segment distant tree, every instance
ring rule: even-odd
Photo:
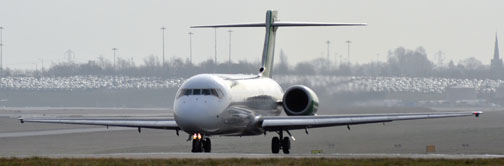
[[[160,61],[158,57],[153,55],[151,55],[145,58],[144,59],[144,64],[146,67],[153,68],[161,66],[161,65]]]
[[[316,74],[316,72],[314,68],[314,65],[308,62],[300,62],[302,63],[298,63],[295,68],[295,74],[302,75],[312,75]]]
[[[85,64],[81,64],[79,68],[79,73],[82,75],[101,75],[105,74],[103,72],[104,69],[99,66],[95,61],[87,61],[89,62]]]
[[[216,64],[215,64],[213,59],[208,59],[208,60],[201,62],[199,65],[202,71],[202,73],[214,73],[216,70]]]
[[[455,64],[454,64],[453,60],[450,60],[449,65],[448,63],[448,68],[451,69],[455,68]]]
[[[452,60],[445,66],[440,66],[434,67],[434,64],[430,61],[424,48],[420,47],[414,50],[399,47],[388,52],[388,58],[386,62],[374,62],[363,64],[356,63],[351,65],[347,63],[341,64],[336,68],[331,66],[330,62],[323,58],[320,58],[296,64],[290,70],[287,56],[284,51],[280,51],[280,58],[273,71],[273,75],[290,74],[303,75],[324,74],[328,74],[340,76],[395,76],[428,77],[465,78],[476,78],[480,79],[491,78],[504,78],[504,74],[497,77],[491,77],[489,66],[484,64],[480,61],[473,57],[462,60],[456,65]],[[12,70],[5,68],[0,71],[1,76],[53,76],[94,75],[113,75],[146,76],[165,77],[169,78],[176,77],[183,77],[187,78],[196,74],[203,73],[247,74],[257,74],[260,66],[260,61],[248,62],[243,60],[236,63],[225,63],[215,64],[213,57],[198,64],[193,64],[189,59],[171,58],[162,65],[158,57],[153,55],[143,58],[144,64],[137,66],[133,59],[128,59],[118,58],[116,62],[116,69],[114,69],[111,61],[103,56],[99,56],[96,60],[92,60],[85,63],[76,63],[71,61],[67,62],[53,63],[48,70],[38,71]]]
[[[427,55],[424,48],[419,47],[415,50],[408,50],[402,47],[400,47],[389,53],[389,57],[388,62],[390,66],[390,71],[392,75],[401,76],[429,76],[433,68],[433,63],[427,59]]]
[[[352,72],[352,68],[350,64],[346,63],[347,64],[343,64],[339,65],[338,70],[336,72],[337,75],[348,76],[353,75]]]
[[[471,57],[460,61],[459,64],[460,64],[466,69],[472,70],[483,69],[484,67],[484,66],[481,61],[480,61],[473,57]]]
[[[78,75],[78,66],[79,65],[71,62],[60,62],[62,63],[53,64],[53,65],[47,72],[51,74],[49,75],[63,76],[67,76]]]
[[[116,68],[120,70],[125,69],[134,68],[135,66],[135,64],[133,60],[129,59],[117,58],[116,67]]]
[[[285,54],[283,50],[280,51],[280,57],[279,55],[280,60],[278,64],[274,70],[275,73],[283,74],[287,74],[289,73],[289,69],[288,58]]]
[[[310,62],[313,66],[315,71],[319,74],[323,74],[326,75],[331,73],[331,65],[330,61],[329,61],[325,58],[316,58]]]
[[[1,73],[1,76],[4,77],[11,76],[12,74],[11,73],[11,69],[9,68],[3,68],[5,69],[0,69]]]
[[[175,57],[170,60],[171,61],[165,62],[165,68],[167,68],[169,72],[168,72],[170,75],[177,76],[181,76],[184,71],[185,73],[186,69],[185,67],[186,65],[182,59],[180,58],[175,58]],[[164,71],[167,72],[166,70]]]
[[[102,69],[111,68],[112,68],[113,65],[112,65],[111,61],[107,59],[102,55],[101,54],[98,58],[97,56],[97,65],[101,67]]]

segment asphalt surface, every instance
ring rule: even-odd
[[[350,126],[350,130],[345,127],[334,127],[309,130],[308,136],[304,131],[291,131],[296,138],[292,144],[291,155],[282,154],[270,155],[270,142],[275,133],[264,135],[245,137],[212,137],[212,153],[190,154],[191,143],[186,141],[188,134],[182,133],[178,137],[174,131],[164,130],[144,129],[139,134],[136,129],[124,128],[109,128],[98,126],[28,123],[22,124],[16,119],[21,116],[25,117],[42,116],[46,117],[65,116],[75,117],[98,116],[120,116],[124,117],[133,116],[171,116],[170,109],[98,109],[80,108],[67,109],[37,108],[6,108],[0,110],[0,157],[30,157],[34,156],[59,158],[64,157],[80,158],[87,157],[140,158],[256,158],[283,157],[317,157],[340,158],[381,158],[394,157],[417,158],[501,158],[504,154],[504,111],[492,110],[486,111],[480,118],[470,117],[406,121],[401,121],[382,124],[371,124]],[[382,108],[369,108],[363,109],[355,109],[343,110],[334,113],[383,113],[394,109]],[[427,146],[435,146],[435,150],[431,152],[426,152]],[[412,112],[408,109],[400,112]],[[420,111],[416,107],[413,111]]]
[[[405,158],[428,159],[481,159],[504,158],[504,155],[482,154],[405,154],[383,153],[358,153],[354,154],[350,153],[335,153],[313,154],[268,154],[246,153],[180,153],[175,152],[171,153],[119,153],[97,154],[60,154],[38,155],[38,157],[53,158],[117,158],[140,159],[209,159],[244,158],[252,159],[271,158],[329,158],[352,159],[375,158]],[[27,155],[21,155],[15,157],[23,158],[34,157]]]

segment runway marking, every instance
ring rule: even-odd
[[[57,135],[65,134],[84,133],[96,132],[111,131],[118,131],[131,130],[135,130],[131,128],[112,127],[108,129],[104,127],[102,128],[94,128],[74,129],[66,129],[54,130],[34,131],[22,132],[18,132],[0,133],[0,138],[22,137],[36,136]]]

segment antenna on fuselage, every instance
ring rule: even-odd
[[[259,70],[259,75],[266,77],[272,77],[273,62],[274,58],[274,53],[276,33],[278,27],[289,27],[312,26],[366,26],[366,23],[322,23],[300,22],[276,22],[277,18],[277,11],[268,10],[266,13],[266,21],[263,23],[254,23],[232,24],[215,25],[199,26],[191,26],[191,28],[221,28],[244,27],[266,27],[266,32],[264,45],[261,66]]]

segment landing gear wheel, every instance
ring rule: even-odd
[[[283,154],[289,154],[290,152],[289,153],[290,147],[290,141],[289,137],[284,137],[282,141],[282,144],[281,144],[283,152],[285,153]]]
[[[201,152],[202,152],[202,142],[201,140],[193,139],[192,147],[192,151],[190,151],[194,153]]]
[[[279,137],[273,137],[272,139],[271,150],[272,148],[272,153],[276,154],[279,153],[280,147],[280,142]]]
[[[211,152],[211,142],[210,138],[206,138],[202,141],[203,145],[203,148],[204,152]]]

